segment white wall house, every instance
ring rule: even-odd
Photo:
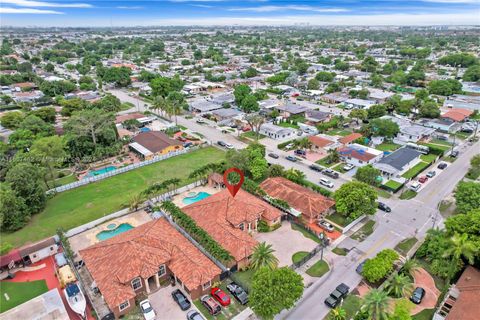
[[[260,134],[262,134],[273,139],[280,140],[285,140],[291,138],[296,135],[295,134],[295,130],[294,130],[290,128],[285,128],[275,125],[271,123],[266,123],[261,126],[260,130]]]

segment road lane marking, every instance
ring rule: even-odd
[[[360,255],[360,259],[357,259],[357,262],[363,261],[365,257],[369,255],[373,252],[388,239],[390,238],[390,232],[383,236],[383,237],[376,242],[375,241],[374,245],[361,256]]]

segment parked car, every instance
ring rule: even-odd
[[[298,160],[296,157],[292,156],[290,156],[290,155],[286,157],[286,159],[293,162],[297,162]]]
[[[205,320],[205,319],[199,312],[195,310],[192,310],[187,313],[187,320]]]
[[[293,148],[294,146],[294,144],[290,143],[291,144],[287,144],[285,147],[285,149],[289,150]]]
[[[196,123],[201,124],[202,124],[206,123],[204,119],[200,118],[197,118],[196,121]]]
[[[361,275],[363,270],[363,268],[365,264],[368,259],[367,259],[363,261],[357,266],[356,271],[357,273]]]
[[[225,147],[228,149],[234,149],[234,146],[233,145],[229,143],[225,143]]]
[[[417,182],[413,182],[410,186],[409,188],[413,191],[415,191],[415,192],[419,190],[421,188],[421,184]]]
[[[194,145],[193,144],[192,142],[186,142],[185,144],[184,142],[184,146],[183,144],[184,148],[188,148]]]
[[[310,169],[314,171],[321,172],[322,170],[322,168],[316,165],[313,164],[309,166]]]
[[[328,306],[332,308],[335,308],[349,292],[349,287],[343,283],[341,283],[341,284],[337,286],[335,290],[331,293],[329,297],[326,298],[324,302]]]
[[[391,212],[391,208],[389,206],[382,202],[378,202],[378,208],[383,211],[387,212]]]
[[[183,292],[178,289],[176,289],[171,293],[173,298],[183,311],[187,310],[191,307],[191,303],[183,293]]]
[[[278,157],[280,156],[274,153],[269,153],[268,156],[272,158],[276,159],[280,158]]]
[[[217,287],[215,287],[211,289],[211,294],[222,306],[226,306],[230,305],[231,301],[230,298],[224,291]]]
[[[425,291],[424,289],[420,287],[416,287],[412,294],[410,298],[411,301],[416,304],[420,304],[422,300],[425,295]]]
[[[325,178],[321,178],[319,182],[320,184],[329,188],[333,188],[334,187],[333,183],[329,180]]]
[[[148,299],[147,299],[145,300],[144,300],[139,303],[141,311],[145,320],[151,320],[155,319],[156,314]]]
[[[355,166],[351,164],[345,164],[347,165],[343,166],[343,169],[346,171],[348,171],[354,168]]]
[[[426,176],[422,176],[417,180],[421,183],[426,183],[424,182],[428,181],[428,177]]]
[[[431,178],[433,178],[436,174],[436,172],[434,171],[429,171],[428,173],[427,171],[426,177]]]
[[[248,302],[248,295],[244,289],[241,286],[234,282],[231,282],[231,283],[227,285],[227,290],[243,305],[247,304]]]
[[[442,170],[446,168],[448,166],[447,163],[443,162],[441,162],[437,167],[437,168]]]
[[[451,152],[450,156],[454,158],[458,157],[459,153],[459,151],[455,150]]]
[[[298,149],[294,151],[294,154],[298,156],[306,156],[306,151]]]
[[[217,315],[220,311],[221,313],[221,307],[211,296],[205,295],[200,298],[201,302],[211,315]]]
[[[443,135],[437,135],[437,139],[439,140],[446,141],[448,140],[448,137]]]
[[[329,232],[333,232],[335,230],[333,225],[328,222],[324,220],[321,220],[316,224],[320,227],[325,230]]]
[[[226,143],[222,141],[217,141],[217,143],[219,146],[226,147]]]
[[[331,169],[327,168],[322,171],[323,174],[332,178],[337,179],[339,176],[338,172],[335,171]]]

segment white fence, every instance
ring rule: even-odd
[[[46,192],[48,194],[53,193],[57,193],[69,190],[98,181],[126,172],[148,165],[170,158],[179,155],[187,153],[194,150],[198,149],[200,147],[192,147],[187,149],[183,149],[179,151],[172,152],[164,155],[154,157],[153,159],[133,164],[110,171],[96,176],[85,178],[81,180],[68,184],[51,189]]]
[[[90,222],[85,224],[71,229],[65,232],[66,237],[71,237],[78,234],[91,229],[105,222],[115,218],[121,217],[132,212],[127,208],[126,208],[113,213],[109,214],[103,217]],[[169,192],[163,194],[157,197],[160,201],[164,200],[169,197],[188,191],[198,186],[202,181],[198,181]],[[157,202],[153,198],[149,201],[153,202]]]

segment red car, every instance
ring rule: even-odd
[[[420,177],[418,180],[420,183],[424,183],[429,179],[425,176]]]
[[[211,294],[223,307],[230,305],[231,302],[230,298],[224,291],[217,287],[215,287],[211,289]]]

